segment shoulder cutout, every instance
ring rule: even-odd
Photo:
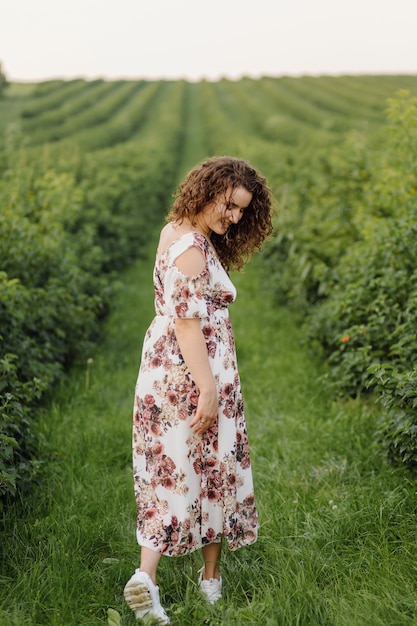
[[[197,246],[191,246],[177,257],[175,261],[175,265],[181,272],[183,274],[190,277],[197,276],[202,273],[206,265],[206,261],[202,251]]]

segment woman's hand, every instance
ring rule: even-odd
[[[194,433],[201,436],[217,421],[218,415],[218,401],[216,389],[215,387],[208,391],[200,392],[197,408],[195,416],[190,425]]]

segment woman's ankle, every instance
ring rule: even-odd
[[[219,564],[217,563],[205,563],[205,565],[203,569],[203,577],[202,575],[203,580],[207,580],[214,579],[220,580],[220,571]]]

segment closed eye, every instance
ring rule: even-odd
[[[247,207],[240,207],[236,204],[232,202],[227,204],[226,210],[232,210],[236,209],[236,208],[240,210],[241,214],[243,214],[244,210]]]

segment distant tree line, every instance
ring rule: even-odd
[[[0,98],[3,93],[4,89],[8,86],[8,83],[7,78],[3,70],[2,64],[0,61]]]

